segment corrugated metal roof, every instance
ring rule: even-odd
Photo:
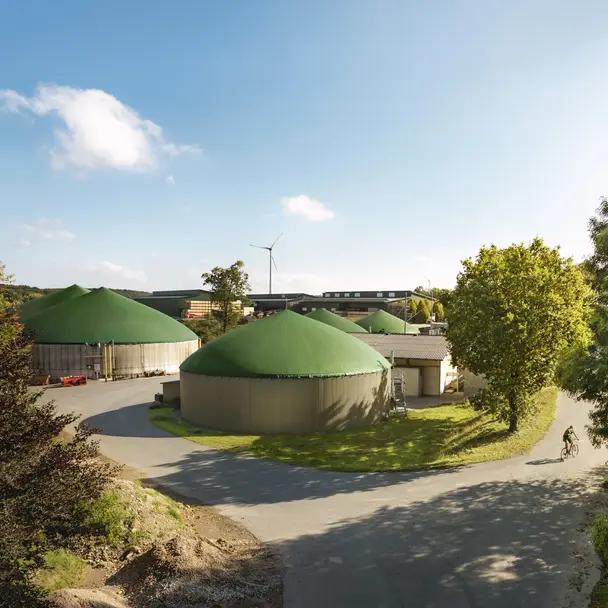
[[[447,340],[442,336],[411,335],[403,334],[380,335],[378,334],[353,334],[354,337],[364,342],[375,349],[388,359],[393,351],[395,358],[403,358],[429,360],[444,360],[449,354],[449,350]]]

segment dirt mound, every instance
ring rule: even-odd
[[[147,552],[129,562],[110,580],[111,584],[121,585],[129,599],[129,604],[138,608],[179,608],[183,606],[204,607],[237,605],[245,599],[250,606],[265,606],[267,600],[280,589],[281,581],[277,564],[277,556],[257,543],[206,539],[182,534],[164,543],[157,543]]]
[[[100,589],[65,589],[54,592],[48,599],[47,605],[51,608],[128,608],[124,600],[116,591],[111,589],[102,588]]]

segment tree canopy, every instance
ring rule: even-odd
[[[576,398],[591,402],[594,406],[590,414],[591,423],[587,430],[592,443],[597,447],[608,444],[608,310],[607,306],[608,302],[608,199],[602,198],[597,214],[589,220],[589,233],[593,248],[593,253],[582,265],[582,270],[593,288],[594,298],[590,319],[591,339],[587,344],[575,346],[563,359],[558,368],[557,379],[561,387]]]
[[[239,311],[234,310],[234,302],[239,301],[244,303],[248,302],[247,293],[251,290],[248,275],[244,270],[244,263],[239,260],[228,267],[215,267],[210,271],[202,275],[205,285],[209,286],[212,293],[212,301],[219,305],[220,309],[216,312],[224,333],[233,326],[237,325],[242,315]]]
[[[558,249],[551,249],[536,237],[529,246],[514,244],[504,249],[493,246],[481,249],[476,259],[465,259],[447,311],[448,337],[454,362],[476,374],[484,375],[488,381],[495,414],[508,423],[511,432],[517,431],[519,419],[531,413],[533,396],[552,381],[557,363],[566,348],[574,342],[582,342],[586,334],[586,317],[589,292],[581,272],[570,259],[563,259]]]
[[[77,429],[74,439],[67,441],[58,439],[61,431],[77,419],[73,414],[58,415],[52,402],[41,402],[41,393],[29,391],[31,343],[17,319],[15,306],[0,295],[0,502],[2,509],[0,520],[0,598],[14,608],[36,606],[42,591],[35,586],[32,579],[34,571],[42,565],[46,551],[66,546],[72,537],[83,529],[93,502],[98,497],[113,473],[113,468],[94,458],[98,453],[97,445],[88,441],[92,431],[84,427]],[[10,279],[0,263],[0,283]]]

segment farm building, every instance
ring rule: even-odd
[[[20,308],[19,315],[22,321],[45,310],[67,301],[85,294],[89,293],[89,290],[83,288],[77,285],[73,285],[64,289],[61,289],[41,297],[30,300],[23,303]]]
[[[104,288],[100,288],[42,311],[24,320],[26,327],[33,332],[32,366],[36,374],[50,375],[53,379],[70,375],[85,375],[89,378],[108,377],[136,377],[150,372],[177,373],[181,362],[198,349],[198,337],[182,324],[157,311]]]
[[[341,330],[347,333],[367,333],[367,330],[358,325],[352,321],[340,316],[325,309],[321,308],[306,315],[306,317],[316,320]]]
[[[138,302],[161,312],[175,319],[186,318],[206,318],[212,311],[220,308],[219,304],[212,301],[212,293],[205,290],[197,289],[195,290],[167,291],[156,291],[147,296],[141,296],[134,299]],[[239,299],[232,304],[233,310],[239,311],[244,315],[248,314],[253,311],[253,307],[242,306],[243,304]]]
[[[402,375],[404,379],[406,396],[438,396],[442,394],[447,386],[456,379],[456,370],[451,363],[447,340],[441,336],[404,335],[404,334],[387,335],[357,334],[356,338],[371,346],[380,354],[393,362],[393,376]]]
[[[399,318],[383,310],[377,310],[377,311],[356,321],[357,324],[367,330],[369,333],[376,334],[380,333],[385,334],[407,334],[416,335],[419,333],[419,329]]]
[[[224,431],[251,433],[306,433],[364,426],[379,420],[389,408],[390,388],[390,363],[369,346],[342,331],[291,311],[282,311],[251,324],[234,329],[209,343],[188,358],[181,366],[180,388],[182,416],[193,424]]]

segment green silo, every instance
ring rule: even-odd
[[[324,308],[320,308],[307,314],[306,317],[316,320],[341,330],[347,333],[368,333],[367,330],[356,324],[356,323],[338,315]]]
[[[184,418],[195,424],[224,431],[252,433],[302,433],[350,428],[370,424],[379,419],[387,411],[390,393],[388,361],[372,348],[341,330],[287,310],[233,330],[209,343],[181,364],[181,410]]]
[[[365,329],[371,333],[396,334],[408,334],[415,335],[419,334],[419,330],[415,327],[401,319],[383,310],[378,310],[373,313],[356,321],[356,324]]]
[[[86,375],[91,378],[109,374],[113,377],[135,377],[151,372],[177,373],[180,363],[198,349],[198,337],[184,325],[153,309],[105,288],[101,288],[43,310],[25,320],[25,325],[34,334],[33,365],[36,373],[50,374],[53,378],[69,375]]]

